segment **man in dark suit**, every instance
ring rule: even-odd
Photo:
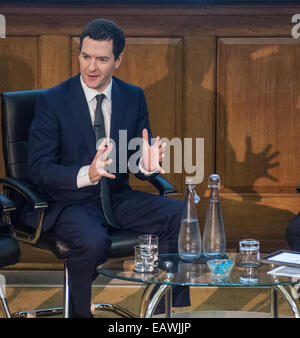
[[[286,238],[288,243],[293,251],[299,251],[300,253],[300,211],[294,218],[290,224],[288,225],[286,233]]]
[[[138,160],[136,176],[142,179],[150,180],[159,172],[163,172],[160,163],[164,152],[158,137],[153,145],[149,145],[151,134],[146,103],[142,89],[113,77],[114,70],[120,66],[125,40],[122,30],[113,22],[101,18],[88,23],[80,38],[80,73],[59,85],[48,90],[38,98],[35,116],[31,126],[29,140],[28,173],[32,181],[49,202],[49,207],[44,219],[44,231],[53,226],[54,231],[71,245],[71,254],[68,260],[71,300],[71,312],[73,316],[90,317],[91,293],[91,283],[97,275],[96,268],[99,264],[105,262],[110,249],[111,242],[105,226],[105,217],[101,205],[101,182],[107,181],[112,195],[112,205],[115,217],[121,227],[148,233],[156,233],[159,237],[160,253],[177,252],[177,242],[183,205],[181,201],[132,190],[128,184],[128,172],[120,172],[121,160],[125,156],[116,156],[115,163],[109,157],[112,153],[119,154],[119,130],[126,130],[128,142],[133,138],[142,137],[141,155]],[[184,290],[173,305],[189,306],[188,292]],[[125,158],[129,158],[133,154],[122,146],[121,153],[127,152]],[[113,173],[107,169],[114,164],[117,170]],[[32,222],[28,213],[27,224]]]

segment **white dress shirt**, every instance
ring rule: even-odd
[[[88,104],[91,120],[92,125],[94,125],[95,113],[97,102],[96,96],[100,94],[104,94],[105,96],[102,103],[102,109],[104,117],[106,136],[108,139],[110,136],[110,131],[112,106],[111,95],[112,84],[112,80],[107,88],[101,93],[94,89],[88,87],[84,82],[80,76],[81,84]],[[89,178],[88,173],[89,169],[89,165],[87,166],[83,166],[79,171],[77,177],[77,187],[80,188],[87,186],[93,185],[99,182],[92,183]],[[142,157],[139,163],[139,168],[144,175],[151,175],[157,171],[149,172],[144,169],[142,165]]]

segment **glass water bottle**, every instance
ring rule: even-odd
[[[220,204],[219,192],[220,186],[220,178],[218,174],[214,174],[209,176],[208,186],[211,190],[210,195],[205,222],[204,232],[203,237],[203,253],[207,258],[211,259],[223,257],[225,255],[226,247],[226,240],[223,219],[222,212]]]
[[[185,208],[183,212],[179,236],[178,241],[178,250],[180,258],[186,261],[191,262],[197,260],[201,255],[201,237],[200,230],[196,208],[195,203],[198,203],[200,199],[195,190],[194,178],[190,177],[186,177],[186,191]]]

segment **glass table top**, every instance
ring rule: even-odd
[[[228,277],[217,277],[211,273],[206,263],[189,263],[181,260],[178,254],[163,254],[159,255],[159,267],[157,272],[153,274],[149,273],[143,273],[135,272],[134,267],[134,258],[117,259],[106,262],[98,267],[99,273],[108,277],[129,281],[156,284],[165,284],[189,286],[207,286],[230,287],[269,287],[277,285],[293,285],[298,282],[288,277],[273,276],[273,275],[266,273],[276,267],[268,264],[262,264],[255,268],[243,268],[237,265],[239,255],[235,253],[231,253],[226,255],[236,263]],[[172,267],[168,267],[170,262]]]

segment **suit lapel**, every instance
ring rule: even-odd
[[[96,146],[95,136],[90,116],[89,109],[80,81],[80,76],[78,73],[72,80],[70,87],[70,92],[68,96],[70,106],[75,120],[83,137],[88,148],[92,155],[94,156],[96,151]]]
[[[125,129],[124,121],[125,115],[125,101],[121,90],[116,78],[113,77],[112,88],[112,108],[111,119],[110,138],[113,139],[117,147],[118,147],[119,137],[119,130],[121,129]]]

